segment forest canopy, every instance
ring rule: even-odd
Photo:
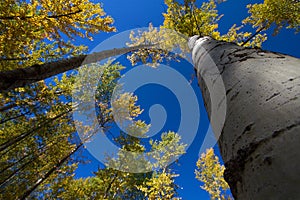
[[[145,136],[151,126],[138,117],[144,112],[138,104],[139,97],[131,93],[122,93],[112,101],[111,96],[126,66],[114,61],[109,61],[104,64],[94,63],[76,69],[78,66],[63,74],[59,73],[47,80],[42,80],[16,88],[1,91],[0,96],[0,199],[7,199],[165,199],[180,199],[178,192],[180,185],[175,180],[182,172],[175,171],[173,166],[181,161],[173,157],[186,154],[187,148],[180,135],[173,130],[161,133],[159,138],[155,138],[145,142],[141,136]],[[18,74],[33,69],[38,70],[41,65],[57,62],[57,67],[65,67],[58,65],[63,61],[87,54],[88,46],[77,44],[74,40],[79,37],[91,40],[100,32],[116,32],[113,16],[107,15],[101,3],[87,0],[33,0],[29,1],[3,0],[0,5],[0,77],[5,77],[6,73],[13,74],[14,70],[21,69]],[[167,51],[179,46],[183,52],[188,52],[186,41],[178,42],[178,38],[169,35],[167,29],[173,30],[187,38],[194,35],[209,36],[217,40],[236,43],[241,46],[260,48],[270,35],[270,28],[274,28],[273,35],[279,34],[284,27],[299,33],[300,17],[300,2],[292,0],[266,0],[262,3],[248,5],[249,16],[238,24],[233,24],[226,34],[221,34],[218,29],[221,16],[218,11],[218,3],[212,0],[201,2],[193,0],[178,1],[174,0],[165,0],[164,4],[167,8],[162,15],[164,20],[159,29],[150,24],[148,30],[139,34],[131,34],[131,42],[127,46],[132,47],[146,45],[153,45],[160,41],[165,41],[160,44],[163,49],[146,47],[138,50],[126,50],[128,60],[133,64],[147,63],[151,65],[173,59],[177,56]],[[90,140],[95,132],[93,128],[74,121],[72,114],[80,105],[72,103],[72,94],[79,83],[75,81],[77,74],[84,70],[88,66],[91,72],[83,78],[87,80],[95,79],[96,68],[101,67],[105,68],[96,89],[95,104],[98,125],[109,139],[121,149],[116,156],[107,155],[107,164],[124,168],[148,169],[143,173],[131,173],[113,168],[102,166],[90,177],[75,178],[75,172],[78,166],[87,162],[83,155],[85,151],[84,143]],[[212,149],[208,149],[205,154],[200,155],[198,162],[194,164],[195,178],[199,180],[201,188],[207,191],[212,199],[231,199],[229,188],[223,177],[224,167]],[[113,114],[113,106],[121,111],[129,109],[129,116],[122,117],[132,124],[127,130],[128,134],[122,130],[116,130],[116,118]],[[151,161],[146,158],[128,157],[123,151],[139,152],[156,151]],[[75,124],[84,130],[86,138],[79,138]],[[134,159],[140,159],[143,166],[131,165]],[[77,92],[88,91],[90,86],[81,86]],[[252,31],[244,27],[251,25]],[[83,93],[82,102],[87,101]]]

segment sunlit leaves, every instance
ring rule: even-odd
[[[172,0],[166,0],[165,3],[168,7],[166,13],[163,13],[164,19],[163,25],[159,29],[155,28],[150,24],[149,26],[149,30],[136,34],[132,33],[130,36],[131,42],[128,46],[133,46],[141,44],[151,44],[155,46],[154,48],[144,49],[138,51],[129,56],[128,57],[132,64],[136,64],[138,62],[147,63],[147,64],[151,63],[155,66],[164,59],[168,60],[172,59],[176,59],[177,56],[185,56],[185,53],[189,52],[187,45],[188,37],[198,34],[203,36],[205,35],[209,35],[215,38],[220,38],[220,33],[216,30],[218,26],[217,22],[222,17],[218,15],[215,2],[212,0],[208,2],[204,2],[200,8],[196,7],[195,0],[187,0],[184,4],[180,4],[178,1]]]
[[[147,132],[148,132],[151,125],[146,124],[144,121],[138,120],[136,121],[135,121],[127,127],[126,132],[131,134],[133,136],[141,138],[139,137],[145,137],[147,136]]]
[[[181,136],[176,133],[170,131],[166,133],[163,133],[161,137],[161,141],[155,141],[151,140],[150,143],[152,146],[152,150],[156,153],[152,156],[155,160],[154,165],[155,168],[163,168],[163,169],[170,163],[175,162],[178,157],[179,156],[185,153],[185,150],[186,144],[181,143]]]
[[[152,152],[155,152],[151,159],[153,167],[157,169],[152,175],[151,178],[147,178],[142,185],[136,187],[145,193],[145,197],[150,200],[180,199],[177,194],[176,190],[178,187],[175,183],[174,177],[180,176],[172,172],[171,168],[169,168],[168,163],[174,162],[177,157],[185,153],[185,149],[186,145],[181,142],[181,137],[176,133],[170,131],[166,133],[162,133],[161,140],[150,141],[151,149]]]
[[[208,36],[219,35],[215,32],[218,26],[217,22],[218,22],[221,16],[218,15],[215,2],[212,0],[208,2],[203,3],[200,8],[196,7],[195,0],[188,0],[181,4],[177,1],[173,0],[168,0],[164,2],[168,7],[167,12],[163,14],[165,19],[163,25],[164,28],[172,29],[181,33],[187,36],[192,36],[197,34],[204,36],[204,35]]]
[[[185,52],[189,52],[187,44],[188,38],[184,35],[177,32],[171,29],[168,29],[161,26],[159,29],[155,27],[150,23],[148,30],[144,31],[135,32],[131,32],[130,36],[131,42],[126,45],[131,46],[142,45],[149,44],[154,46],[147,49],[142,49],[138,50],[127,56],[133,66],[134,65],[140,62],[145,63],[153,67],[155,67],[164,60],[169,61],[176,58],[178,56],[185,56]]]
[[[164,172],[162,173],[153,173],[152,177],[146,180],[143,185],[137,187],[145,193],[145,197],[150,200],[178,200],[181,198],[176,197],[176,187],[177,187],[174,182],[174,178],[178,175]]]
[[[139,106],[136,105],[137,97],[138,96],[135,96],[131,93],[122,93],[112,101],[113,113],[114,120],[121,123],[128,120],[131,121],[132,121],[134,117],[137,117],[140,113],[141,115],[142,111]]]
[[[299,26],[300,28],[300,2],[291,0],[264,0],[264,2],[259,4],[248,5],[250,16],[244,20],[244,23],[250,23],[254,27],[258,29],[262,28],[267,29],[274,25],[275,25],[275,29],[273,34],[277,35],[281,28],[287,27],[285,28],[295,29],[296,33],[300,31]]]
[[[104,169],[99,169],[95,174],[95,176],[91,177],[76,179],[69,178],[64,185],[64,189],[57,192],[58,189],[57,186],[50,186],[56,191],[52,194],[51,198],[58,199],[74,199],[74,198],[83,200],[88,199],[99,199],[103,200],[114,199],[118,200],[127,199],[144,199],[144,193],[136,187],[142,184],[144,179],[151,177],[151,173],[145,174],[136,174],[124,172],[109,168]]]
[[[96,4],[92,3],[87,0],[70,0],[66,1],[58,0],[23,1],[5,0],[1,2],[0,9],[0,71],[9,70],[21,67],[25,67],[36,63],[48,61],[51,59],[58,59],[68,54],[68,56],[80,53],[86,49],[82,46],[77,46],[69,42],[77,36],[92,39],[92,34],[102,31],[110,32],[116,29],[110,25],[113,23],[113,19],[105,14],[100,4]]]
[[[245,42],[253,35],[249,32],[243,32],[239,31],[243,28],[243,25],[237,27],[235,23],[228,31],[228,32],[220,37],[220,41],[221,40],[229,42],[233,42],[239,45],[242,45],[246,47],[261,47],[262,43],[267,40],[267,35],[265,34],[258,34],[250,40],[251,41]]]
[[[209,36],[215,39],[230,42],[249,47],[261,47],[262,43],[267,39],[266,34],[262,34],[258,33],[252,37],[253,33],[242,31],[244,25],[238,26],[235,24],[230,28],[226,34],[221,34],[218,29],[218,23],[222,16],[217,12],[217,5],[214,0],[211,0],[207,2],[203,2],[200,7],[197,6],[195,0],[187,0],[180,4],[179,1],[173,0],[166,0],[165,3],[168,7],[167,11],[163,14],[164,18],[163,25],[158,28],[153,27],[151,23],[147,31],[141,31],[137,33],[132,32],[130,36],[131,42],[128,46],[132,46],[145,44],[149,44],[153,45],[153,48],[144,49],[134,52],[127,57],[133,65],[137,64],[139,62],[145,63],[151,66],[158,66],[158,64],[165,60],[177,60],[178,56],[185,57],[190,51],[187,46],[188,37],[195,35],[205,36]]]
[[[226,181],[224,180],[223,175],[225,168],[224,166],[219,163],[219,159],[214,153],[213,149],[211,148],[207,149],[206,153],[203,153],[197,162],[197,170],[195,170],[195,174],[197,179],[203,183],[200,187],[205,190],[210,194],[211,199],[216,200],[220,200],[231,199],[230,195],[228,194],[229,192],[229,187]]]

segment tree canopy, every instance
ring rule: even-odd
[[[110,99],[125,66],[119,63],[110,61],[103,65],[98,64],[98,60],[71,72],[60,74],[80,66],[86,55],[87,48],[72,41],[77,37],[92,39],[92,35],[102,32],[112,32],[117,30],[113,25],[113,18],[105,13],[100,3],[94,3],[88,0],[38,0],[34,1],[4,0],[0,6],[0,75],[4,85],[17,73],[21,81],[26,69],[46,69],[51,67],[56,68],[46,77],[55,76],[49,81],[45,81],[45,76],[38,77],[41,71],[36,71],[26,77],[29,81],[16,86],[0,93],[0,199],[47,199],[51,198],[60,199],[181,199],[177,193],[178,186],[174,180],[181,174],[174,172],[172,166],[165,166],[176,155],[181,155],[185,153],[186,144],[182,143],[180,136],[171,130],[162,134],[159,139],[146,142],[123,132],[114,130],[116,116],[113,115],[112,106],[122,110],[125,104],[129,109],[132,126],[127,129],[137,135],[143,135],[148,131],[150,125],[137,118],[144,111],[136,104],[138,97],[133,94],[123,93],[114,101]],[[218,29],[218,24],[221,17],[217,9],[217,3],[212,0],[199,4],[194,0],[186,0],[182,3],[174,0],[165,0],[166,10],[163,14],[164,21],[159,30],[149,24],[149,30],[137,35],[131,34],[130,48],[104,52],[103,58],[118,53],[128,53],[128,59],[134,64],[141,63],[158,63],[164,60],[177,58],[178,55],[170,54],[169,50],[178,47],[184,52],[188,51],[186,38],[196,34],[249,47],[260,47],[267,38],[265,31],[275,26],[274,35],[284,28],[294,29],[299,33],[300,15],[300,2],[291,0],[266,0],[262,3],[248,6],[249,16],[239,25],[233,24],[226,34],[221,34]],[[145,152],[150,149],[159,152],[152,157],[151,162],[144,157],[144,167],[151,170],[144,173],[130,173],[107,167],[99,168],[92,177],[76,179],[74,174],[79,163],[85,162],[81,155],[85,143],[93,136],[95,129],[81,125],[86,134],[85,140],[79,139],[75,124],[72,114],[80,105],[72,104],[72,91],[79,85],[75,81],[76,75],[85,67],[96,68],[101,66],[105,68],[96,90],[95,101],[98,123],[105,133],[120,149],[117,155],[107,157],[108,166],[122,166],[126,168],[142,167],[130,165],[135,158],[126,156],[123,151]],[[201,187],[209,193],[212,199],[229,199],[228,186],[223,178],[224,168],[211,149],[200,157],[195,167],[196,178],[204,183]],[[169,29],[183,35],[184,41],[178,41],[177,35],[172,35]],[[243,31],[243,28],[249,24],[254,27],[253,32]],[[92,71],[84,77],[88,80],[95,78]],[[159,42],[160,48],[150,48]],[[83,86],[78,90],[83,91],[89,90]],[[12,74],[8,79],[5,73]]]
[[[1,3],[0,10],[1,13],[0,18],[1,22],[0,27],[1,32],[0,37],[1,44],[0,49],[1,58],[0,67],[0,71],[22,68],[35,64],[39,64],[46,61],[47,62],[69,56],[73,56],[83,52],[87,47],[72,44],[72,39],[77,36],[92,39],[91,34],[98,33],[101,31],[112,32],[117,30],[112,26],[113,20],[111,17],[106,15],[100,4],[96,4],[86,0],[82,1],[74,0],[63,1],[59,0],[51,1],[46,0],[38,1],[25,1],[5,0]]]

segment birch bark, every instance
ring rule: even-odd
[[[211,117],[211,103],[210,94],[204,79],[211,75],[205,65],[207,59],[213,59],[219,71],[219,75],[222,79],[225,87],[226,101],[221,99],[219,103],[226,102],[226,114],[224,126],[220,129],[221,133],[218,143],[226,168],[224,175],[226,180],[229,184],[233,195],[235,199],[300,199],[299,187],[300,183],[300,71],[300,59],[278,53],[255,49],[241,47],[231,43],[217,41],[210,38],[200,38],[194,35],[189,42],[189,46],[192,50],[193,60],[197,74],[198,80],[209,116]],[[214,73],[211,79],[216,78]],[[217,131],[218,127],[212,126]]]

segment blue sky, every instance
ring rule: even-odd
[[[118,31],[117,33],[101,33],[95,36],[93,42],[80,40],[75,42],[84,42],[91,50],[97,45],[108,38],[120,32],[136,28],[147,27],[150,22],[155,26],[161,25],[163,21],[162,13],[167,9],[162,0],[128,0],[124,1],[116,0],[102,0],[105,11],[114,18],[116,27]],[[199,108],[201,112],[200,128],[194,141],[188,150],[187,154],[180,158],[179,165],[174,168],[175,172],[180,174],[180,177],[176,179],[176,183],[183,188],[178,190],[180,196],[184,199],[209,199],[208,194],[199,187],[200,183],[195,178],[194,171],[203,135],[208,130],[208,120],[201,98],[200,90],[197,85],[196,80],[193,80],[192,85],[200,103]],[[148,108],[153,104],[161,104],[167,106],[166,110],[169,111],[169,109],[176,113],[176,109],[178,103],[166,89],[157,85],[150,87],[149,85],[139,89],[136,93],[140,98],[139,102],[145,110],[145,114],[141,116],[144,120],[149,121],[147,114]],[[220,22],[219,30],[224,33],[235,23],[240,24],[241,20],[247,16],[247,12],[246,5],[250,3],[263,1],[237,0],[228,0],[218,6],[219,13],[224,15]],[[289,30],[282,30],[280,34],[275,37],[269,36],[268,40],[263,44],[263,49],[285,53],[300,58],[300,52],[299,48],[300,40],[300,35],[295,35],[293,31]],[[76,173],[76,177],[85,177],[91,175],[91,172],[97,170],[99,162],[86,154],[92,163],[85,165],[80,165]],[[185,62],[179,63],[171,63],[171,65],[188,79],[190,79],[193,73],[193,69],[191,65]],[[168,118],[163,130],[172,130],[178,128],[177,124],[180,119],[174,114],[168,115]],[[129,66],[129,63],[121,59],[123,64]]]

